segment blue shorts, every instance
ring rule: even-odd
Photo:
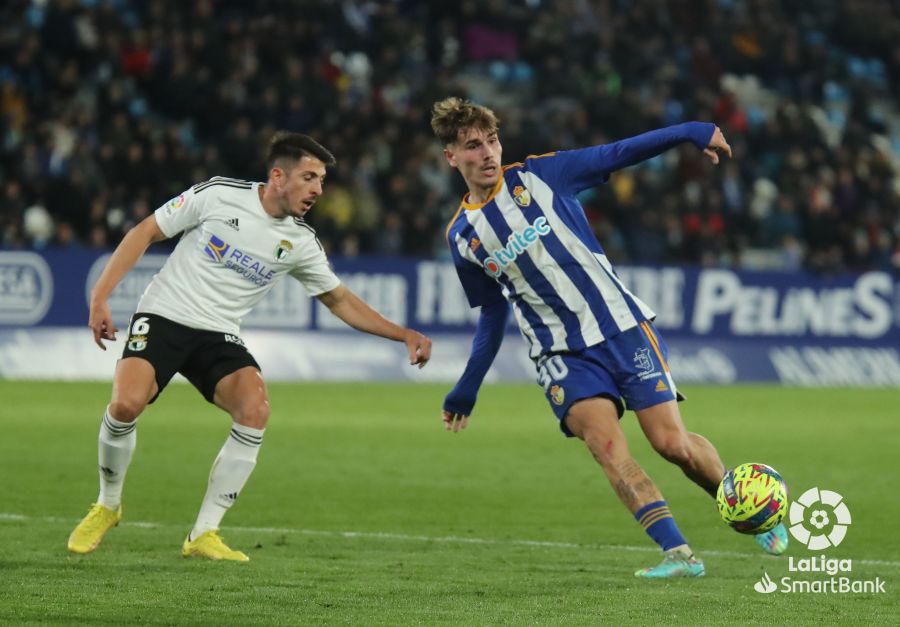
[[[538,379],[565,435],[573,437],[565,423],[565,417],[572,404],[579,400],[596,397],[604,397],[614,401],[620,418],[626,409],[639,410],[673,400],[685,400],[676,388],[667,363],[668,354],[666,346],[649,321],[644,321],[634,328],[623,332],[583,351],[542,356],[537,362]]]

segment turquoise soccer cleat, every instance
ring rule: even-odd
[[[641,569],[635,572],[635,576],[639,578],[650,579],[663,579],[681,577],[700,577],[705,575],[705,569],[703,561],[693,556],[689,557],[679,552],[672,551],[666,553],[662,562],[656,566]]]
[[[775,528],[770,531],[755,536],[756,542],[768,553],[774,555],[780,555],[786,551],[789,543],[787,531],[783,523],[779,523]]]

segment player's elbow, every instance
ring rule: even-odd
[[[323,293],[316,296],[319,301],[330,310],[334,312],[335,308],[345,301],[349,292],[345,285],[339,285],[337,288]]]

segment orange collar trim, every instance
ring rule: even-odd
[[[456,221],[459,215],[463,208],[463,205],[461,204],[456,211],[450,221],[445,230],[445,239],[447,240],[448,244],[452,246],[449,239],[449,234],[451,229],[453,225]]]

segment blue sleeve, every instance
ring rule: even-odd
[[[478,390],[502,343],[509,310],[506,300],[482,307],[466,368],[455,386],[445,397],[443,410],[469,416],[476,402]]]
[[[583,190],[606,182],[612,172],[652,158],[682,143],[689,141],[702,150],[708,146],[716,127],[713,123],[688,122],[655,130],[608,144],[570,151],[562,151],[545,156],[526,159],[526,169],[534,172],[551,186],[563,193],[576,194]]]

